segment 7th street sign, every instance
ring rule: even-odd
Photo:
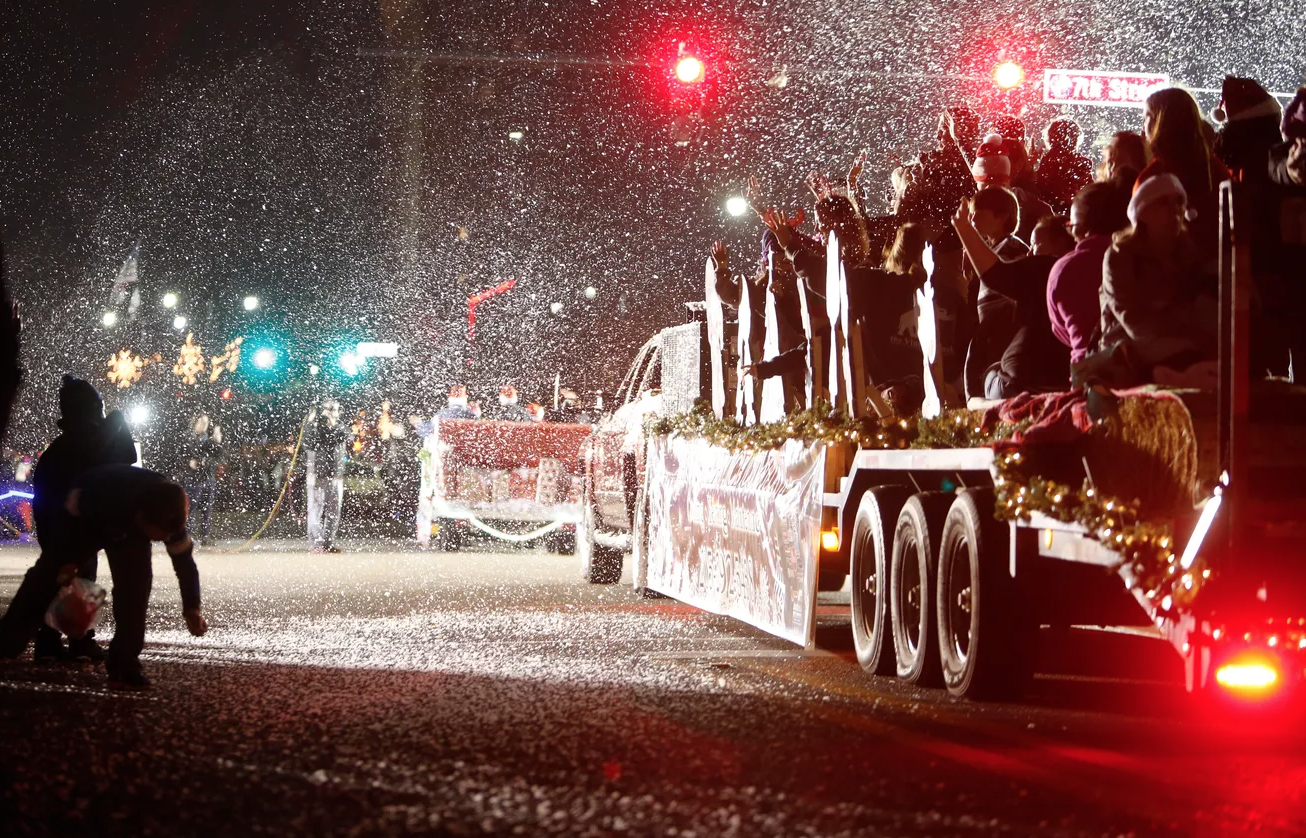
[[[1043,98],[1044,103],[1097,106],[1141,107],[1150,94],[1169,85],[1169,77],[1164,74],[1123,73],[1054,69],[1048,69],[1044,71]]]

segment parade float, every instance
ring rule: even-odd
[[[1041,627],[1125,627],[1169,644],[1184,662],[1188,690],[1243,705],[1276,706],[1299,698],[1306,675],[1306,563],[1302,559],[1306,498],[1300,475],[1306,464],[1306,389],[1283,381],[1248,381],[1249,242],[1230,218],[1244,198],[1227,183],[1223,195],[1219,387],[1215,390],[1093,388],[986,403],[981,409],[941,409],[928,287],[918,300],[926,398],[923,413],[902,418],[883,408],[858,364],[858,326],[847,322],[847,286],[832,242],[826,296],[829,332],[814,327],[803,302],[809,349],[807,375],[796,393],[768,396],[744,369],[765,348],[755,332],[774,310],[774,300],[740,300],[738,325],[729,324],[717,299],[709,260],[704,315],[698,321],[699,374],[679,384],[662,375],[663,398],[678,387],[702,396],[694,410],[650,412],[638,470],[629,464],[621,516],[597,514],[596,488],[613,463],[589,460],[578,544],[590,581],[617,581],[624,547],[635,587],[737,618],[805,647],[815,642],[817,593],[847,586],[857,658],[865,670],[975,698],[1013,697],[1025,690],[1034,666],[1033,648]],[[606,575],[594,578],[595,555],[605,563]],[[795,395],[806,409],[783,411]]]

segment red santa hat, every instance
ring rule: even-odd
[[[976,182],[980,184],[987,184],[991,183],[1001,185],[1009,182],[1012,170],[1010,157],[1006,149],[1003,138],[996,134],[989,134],[978,148],[971,172]]]

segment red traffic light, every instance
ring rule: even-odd
[[[995,67],[993,73],[993,80],[998,87],[1003,90],[1011,90],[1022,85],[1026,78],[1023,68],[1017,63],[1010,61],[1004,61]]]
[[[687,85],[700,83],[704,81],[706,73],[706,69],[702,60],[691,54],[683,54],[678,59],[675,65],[674,72],[676,80]]]

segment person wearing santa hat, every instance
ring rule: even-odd
[[[468,406],[468,392],[466,387],[462,385],[455,385],[449,389],[447,406],[436,415],[438,419],[476,419],[475,415]]]
[[[980,190],[995,187],[1007,188],[1015,195],[1019,208],[1019,223],[1015,235],[1023,241],[1027,241],[1034,227],[1041,218],[1053,214],[1050,206],[1028,190],[1014,184],[1013,175],[1015,171],[1012,156],[1016,143],[997,134],[991,134],[986,137],[977,150],[971,173]]]
[[[526,422],[531,420],[529,413],[519,403],[519,396],[517,388],[510,383],[501,387],[499,395],[498,406],[490,418],[500,421]]]
[[[1126,212],[1133,227],[1117,235],[1106,255],[1100,294],[1102,314],[1101,349],[1109,351],[1124,343],[1118,356],[1127,360],[1123,368],[1117,370],[1112,383],[1120,387],[1152,381],[1154,368],[1161,365],[1180,371],[1215,356],[1217,305],[1204,290],[1209,281],[1203,274],[1203,257],[1194,245],[1187,225],[1193,214],[1183,185],[1174,174],[1163,173],[1143,181],[1133,195]]]
[[[1283,112],[1277,100],[1254,80],[1228,76],[1223,81],[1220,106],[1211,113],[1216,122],[1223,123],[1213,150],[1229,170],[1245,182],[1265,183],[1269,180],[1266,163],[1270,148],[1280,143],[1280,122]]]

